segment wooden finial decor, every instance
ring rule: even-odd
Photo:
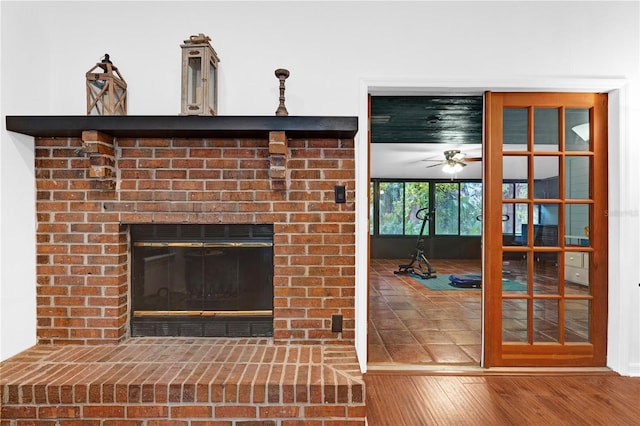
[[[290,75],[289,71],[285,69],[276,69],[275,72],[276,77],[278,78],[280,83],[279,86],[279,104],[278,108],[276,112],[276,116],[288,116],[288,112],[285,105],[285,81]]]

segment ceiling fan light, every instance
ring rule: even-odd
[[[590,131],[589,127],[589,123],[584,123],[579,125],[572,127],[572,131],[582,139],[583,141],[588,142],[590,138],[589,131]]]
[[[461,164],[457,163],[447,163],[443,165],[442,171],[449,174],[454,174],[460,172],[463,168]]]

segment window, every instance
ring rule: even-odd
[[[374,218],[375,213],[374,206],[376,206],[375,199],[377,199],[378,215],[378,235],[418,235],[420,231],[422,222],[416,217],[416,213],[420,208],[428,207],[429,203],[429,182],[378,182],[378,191],[377,198],[371,197],[372,202],[370,207],[371,217]],[[374,195],[375,187],[371,187],[372,195]],[[428,234],[428,229],[425,228],[424,234]],[[371,232],[375,233],[372,227]]]
[[[379,234],[384,235],[404,235],[404,184],[401,182],[381,182],[379,186]]]
[[[459,183],[435,183],[435,231],[437,235],[459,235]]]
[[[405,235],[419,235],[422,224],[422,221],[415,216],[418,210],[429,207],[429,182],[405,182],[405,195],[406,199],[405,210]],[[425,227],[423,234],[427,236],[429,229]]]
[[[422,221],[416,217],[417,210],[428,208],[432,205],[435,212],[435,220],[428,223],[423,232],[424,236],[435,231],[435,235],[480,236],[482,231],[482,224],[479,219],[482,212],[482,183],[469,181],[465,182],[393,181],[384,181],[372,180],[370,190],[370,212],[371,222],[370,229],[371,235],[418,235],[422,225]]]
[[[460,235],[477,236],[481,236],[482,226],[481,220],[482,206],[482,184],[473,182],[462,182],[460,185]]]

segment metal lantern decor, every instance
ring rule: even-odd
[[[217,115],[217,68],[220,60],[209,42],[211,38],[201,33],[192,36],[181,45],[182,51],[181,111],[181,115],[192,115],[213,116]]]
[[[127,115],[127,85],[116,67],[110,60],[109,54],[105,54],[101,61],[86,73],[87,107],[87,115]]]

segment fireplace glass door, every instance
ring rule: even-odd
[[[272,227],[261,225],[132,225],[132,335],[219,336],[235,337],[272,335],[273,285],[273,258]]]

